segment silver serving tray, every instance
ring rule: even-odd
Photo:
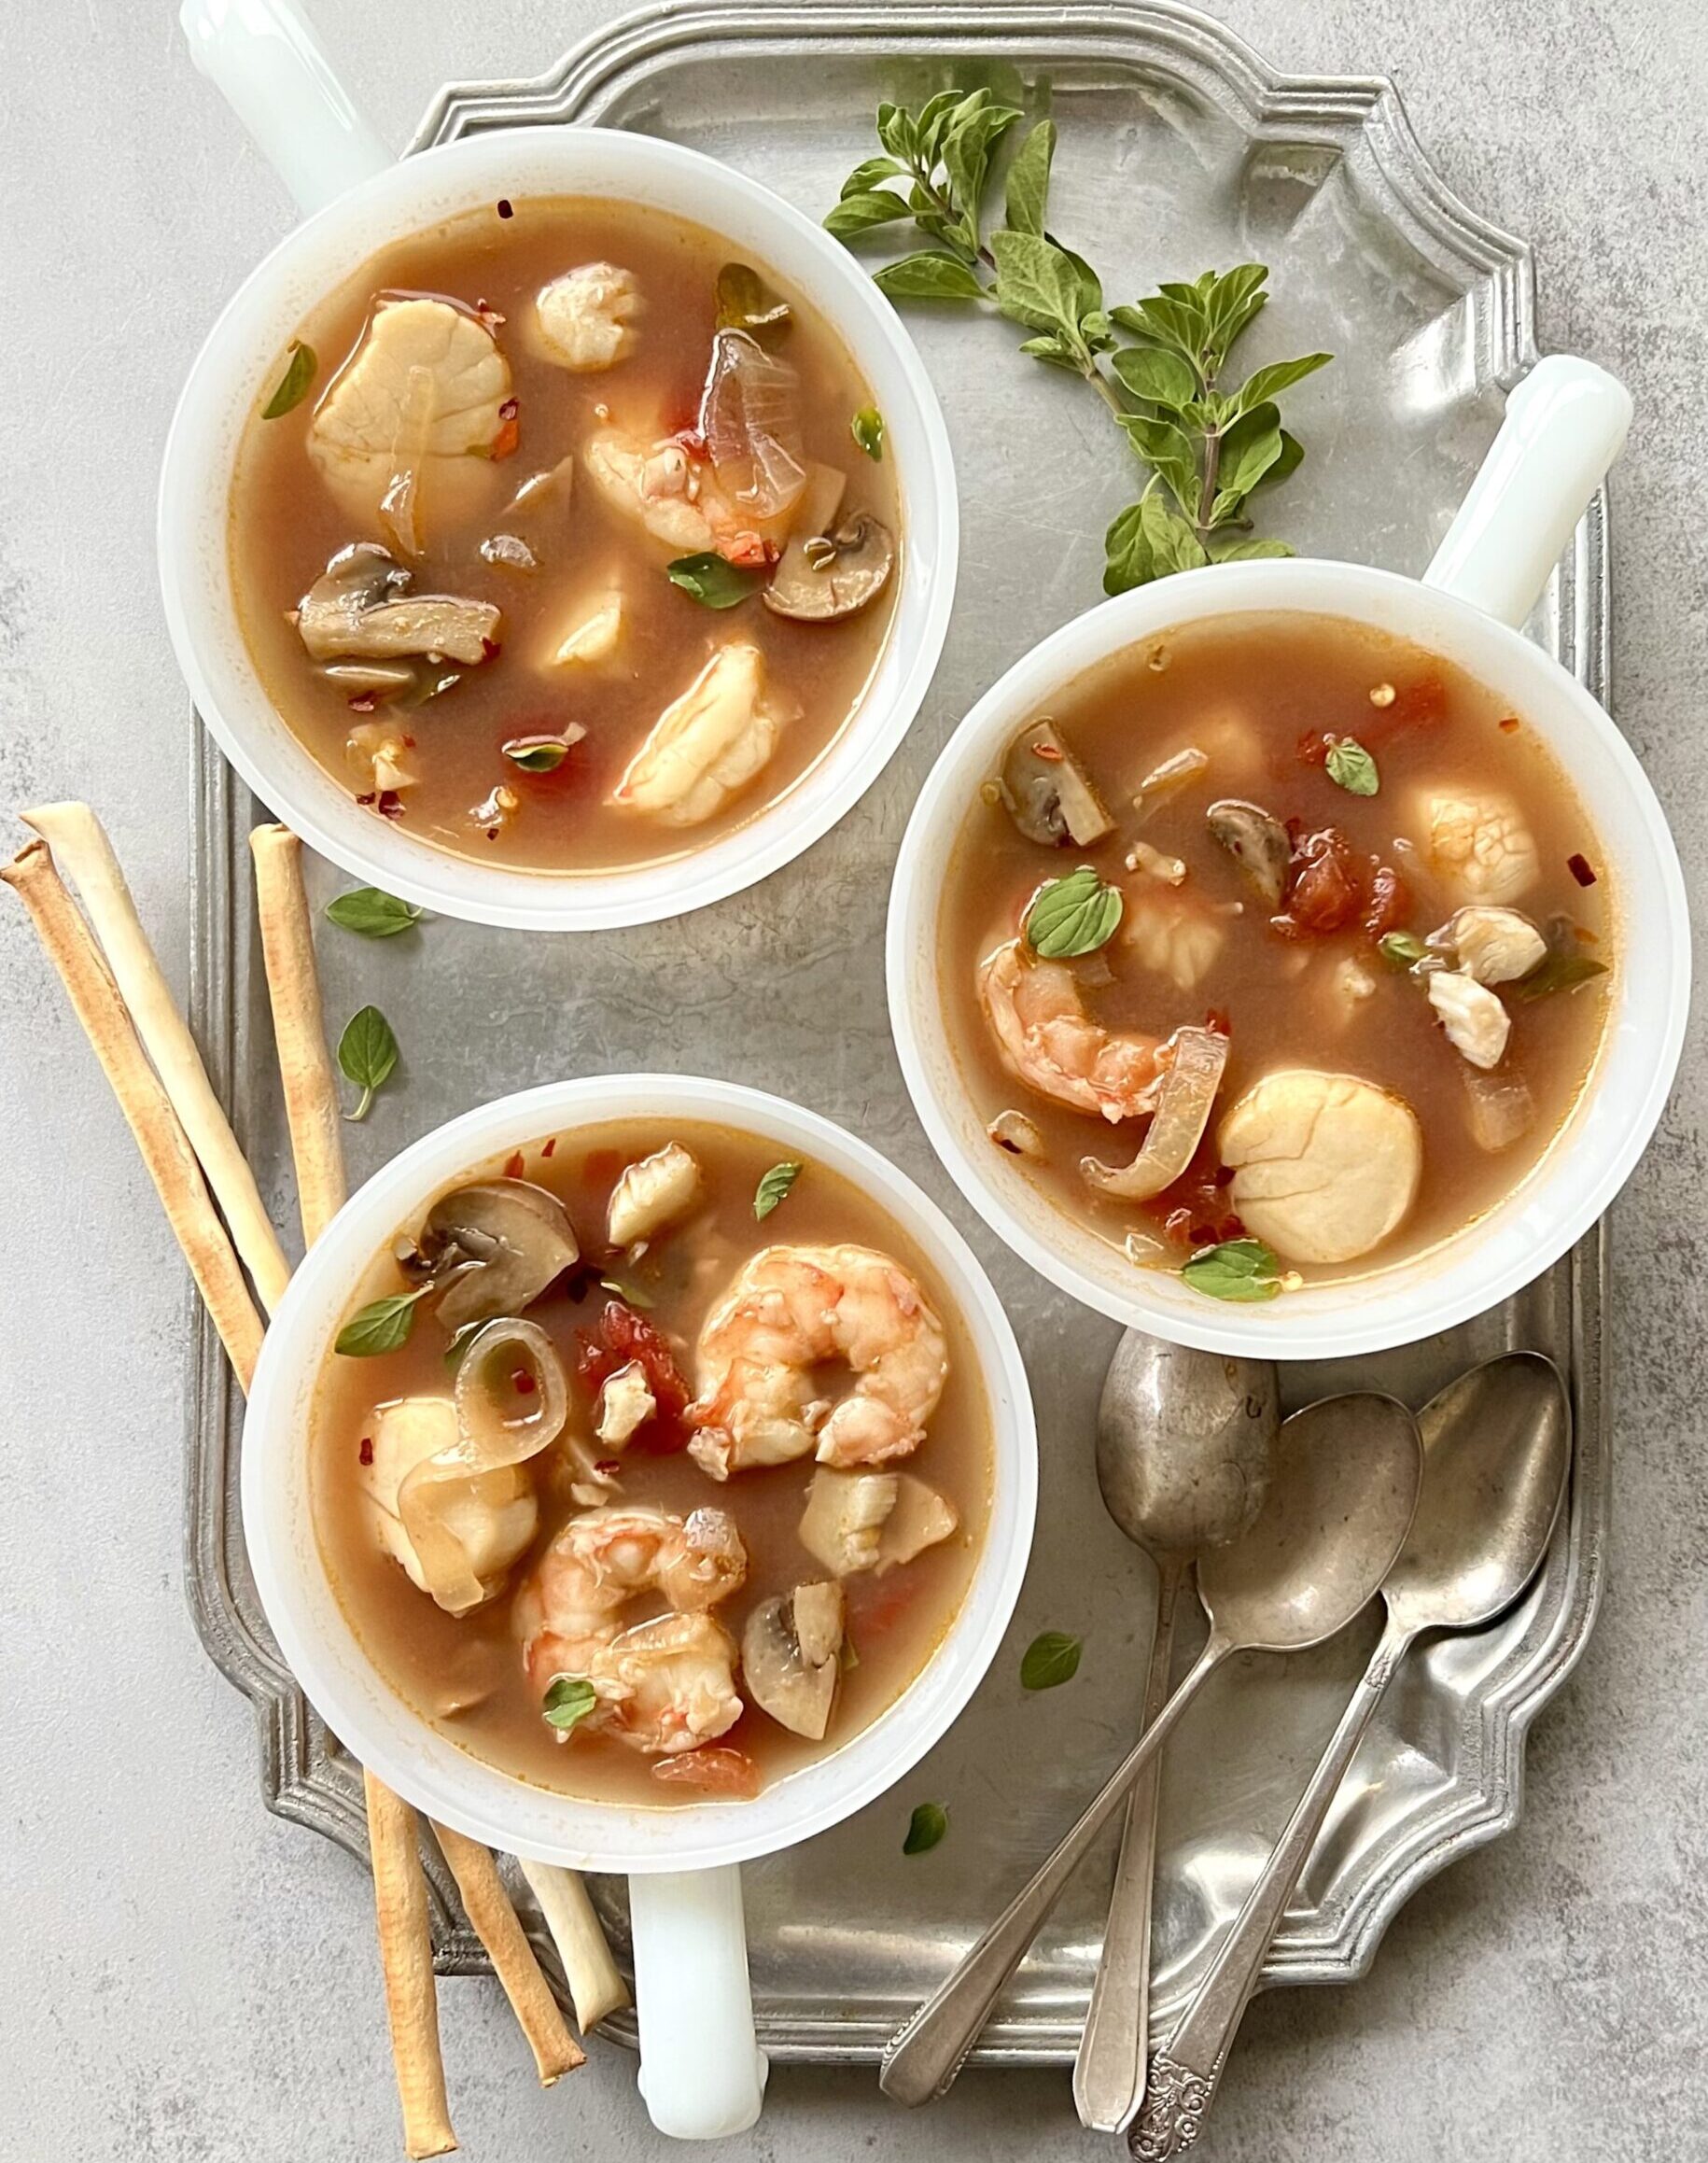
[[[959,462],[965,527],[959,604],[933,695],[888,773],[833,835],[753,892],[673,924],[555,941],[444,921],[382,948],[329,933],[320,943],[329,1018],[379,1000],[403,1043],[401,1077],[350,1142],[358,1176],[439,1121],[499,1092],[574,1072],[679,1065],[777,1089],[873,1137],[946,1206],[986,1262],[1015,1319],[1038,1396],[1044,1482],[1035,1555],[1014,1629],[988,1679],[949,1737],[894,1793],[833,1833],[747,1872],[755,2006],[763,2044],[778,2059],[867,2061],[1043,1854],[1130,1738],[1151,1628],[1148,1570],[1103,1516],[1088,1448],[1098,1387],[1116,1334],[1009,1256],[952,1190],[915,1123],[891,1051],[881,984],[881,930],[891,857],[916,788],[960,712],[1026,647],[1099,597],[1101,526],[1130,489],[1109,429],[1085,429],[1083,393],[1015,357],[1010,328],[916,310],[910,323],[945,399]],[[1088,246],[1115,296],[1255,255],[1276,272],[1257,358],[1328,344],[1340,357],[1291,407],[1310,455],[1271,516],[1302,549],[1414,570],[1426,562],[1535,347],[1530,253],[1459,203],[1430,168],[1386,80],[1278,77],[1218,24],[1174,6],[758,5],[652,7],[600,32],[538,81],[447,88],[412,147],[523,122],[594,122],[672,136],[751,172],[810,213],[826,208],[868,140],[876,98],[983,80],[1063,119],[1052,222]],[[1547,1351],[1569,1371],[1578,1423],[1572,1499],[1543,1576],[1520,1608],[1491,1630],[1413,1655],[1341,1791],[1263,1981],[1345,1983],[1365,1971],[1393,1915],[1424,1878],[1518,1820],[1526,1729],[1584,1649],[1605,1567],[1608,1476],[1599,1233],[1524,1295],[1470,1327],[1351,1370],[1288,1369],[1290,1403],[1355,1382],[1420,1402],[1465,1364],[1509,1345]],[[1183,2001],[1294,1801],[1374,1637],[1375,1617],[1315,1656],[1245,1662],[1207,1691],[1166,1760],[1156,1912],[1159,2016]],[[193,1356],[187,1492],[188,1580],[209,1654],[256,1706],[267,1805],[361,1852],[365,1841],[357,1772],[284,1667],[255,1597],[235,1510],[242,1410],[210,1327]],[[281,1223],[289,1219],[288,1158],[258,957],[245,836],[258,808],[199,738],[193,1021]],[[974,2054],[979,2063],[1056,2065],[1071,2059],[1095,1969],[1109,1867],[1082,1872]],[[1598,498],[1530,628],[1594,694],[1606,697],[1607,511]],[[1081,1633],[1085,1658],[1071,1687],[1022,1697],[1018,1652],[1043,1627]],[[947,1804],[951,1835],[929,1856],[904,1861],[900,1840],[914,1802]],[[437,1927],[441,1968],[482,1964],[441,1883]],[[621,1884],[595,1887],[619,1943],[626,1927]],[[313,864],[317,901],[343,882]]]

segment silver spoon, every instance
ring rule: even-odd
[[[1553,1363],[1533,1353],[1505,1355],[1468,1371],[1436,1396],[1419,1416],[1425,1468],[1416,1517],[1401,1552],[1381,1586],[1387,1622],[1367,1669],[1266,1867],[1167,2044],[1151,2058],[1145,2100],[1129,2134],[1130,2153],[1142,2163],[1161,2163],[1195,2143],[1218,2085],[1241,2016],[1330,1805],[1398,1662],[1421,1631],[1473,1629],[1496,1618],[1519,1597],[1543,1563],[1566,1490],[1570,1455],[1570,1412],[1563,1383]]]
[[[1302,1650],[1337,1633],[1366,1605],[1399,1552],[1414,1511],[1422,1461],[1415,1421],[1404,1406],[1384,1396],[1360,1394],[1330,1398],[1296,1414],[1281,1428],[1266,1505],[1241,1538],[1206,1553],[1197,1564],[1197,1587],[1211,1627],[1197,1661],[1059,1846],[952,1973],[893,2038],[884,2057],[879,2085],[896,2100],[918,2105],[947,2090],[997,1999],[1066,1883],[1138,1775],[1161,1746],[1210,1674],[1239,1650]]]
[[[1158,1575],[1157,1608],[1140,1726],[1149,1726],[1168,1695],[1177,1601],[1187,1571],[1200,1553],[1247,1530],[1264,1501],[1281,1418],[1275,1365],[1193,1351],[1130,1330],[1123,1336],[1106,1376],[1098,1416],[1096,1465],[1102,1496],[1114,1523],[1155,1561]],[[1129,2121],[1142,2098],[1147,2056],[1151,1917],[1160,1758],[1151,1758],[1130,1789],[1100,1957],[1075,2063],[1073,2091],[1079,2118],[1090,2129],[1118,2131]]]

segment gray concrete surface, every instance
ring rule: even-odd
[[[184,1605],[179,1552],[183,1278],[133,1149],[16,909],[0,909],[0,1123],[7,1252],[0,1307],[0,2156],[8,2163],[269,2163],[398,2153],[365,1878],[344,1856],[261,1812],[247,1710],[202,1657]],[[1703,1358],[1708,1287],[1700,1028],[1675,1103],[1617,1217],[1617,1518],[1608,1600],[1589,1658],[1533,1738],[1523,1829],[1436,1881],[1403,1916],[1363,1987],[1268,1998],[1248,2020],[1210,2151],[1229,2163],[1413,2163],[1708,2154],[1708,1893]],[[0,275],[8,351],[0,393],[0,801],[88,794],[103,806],[173,975],[185,971],[189,716],[156,607],[150,535],[155,464],[178,379],[216,307],[288,222],[284,194],[185,59],[167,0],[7,8],[0,74]],[[1708,707],[1707,437],[1701,425],[1708,223],[1701,116],[1708,96],[1708,11],[1663,0],[1225,0],[1217,10],[1284,67],[1393,74],[1448,181],[1538,248],[1544,342],[1592,354],[1631,382],[1640,418],[1617,487],[1617,710],[1674,814],[1689,875],[1708,867],[1701,735]],[[836,2163],[864,2154],[1064,2159],[1094,2153],[1057,2076],[972,2077],[929,2119],[893,2114],[865,2076],[787,2071],[734,2163]],[[318,0],[326,42],[396,142],[444,77],[534,72],[608,11],[602,0]],[[657,2157],[623,2054],[598,2048],[590,2072],[542,2096],[495,1988],[455,1982],[444,1988],[447,2056],[467,2153],[477,2158]]]

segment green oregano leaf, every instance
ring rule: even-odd
[[[886,430],[882,415],[875,406],[868,404],[856,411],[850,424],[850,431],[857,445],[873,461],[881,461]]]
[[[306,396],[317,372],[317,358],[314,349],[302,341],[292,339],[288,359],[283,374],[262,411],[261,416],[265,421],[281,417],[294,409]]]
[[[1036,893],[1026,913],[1022,927],[1028,943],[1043,960],[1073,959],[1097,950],[1112,937],[1122,918],[1125,899],[1119,888],[1105,884],[1091,866],[1082,865],[1068,875],[1046,882]]]
[[[399,1045],[391,1027],[377,1006],[366,1005],[351,1018],[340,1039],[337,1054],[342,1073],[362,1091],[356,1108],[344,1117],[352,1122],[365,1118],[377,1090],[386,1082],[398,1063]]]
[[[1079,1669],[1083,1642],[1076,1636],[1058,1631],[1046,1631],[1035,1637],[1023,1654],[1020,1669],[1020,1681],[1024,1689],[1034,1692],[1056,1688],[1071,1680]]]
[[[913,215],[909,203],[902,197],[886,190],[876,190],[845,195],[822,220],[824,229],[833,236],[847,242],[878,227],[908,218]]]
[[[1427,958],[1429,950],[1424,942],[1412,934],[1405,931],[1397,931],[1384,934],[1378,942],[1379,950],[1385,962],[1396,969],[1408,969]]]
[[[910,255],[874,273],[874,283],[891,300],[983,300],[987,290],[973,272],[962,261],[949,253],[928,250]]]
[[[598,1700],[591,1681],[581,1676],[561,1673],[552,1678],[542,1697],[541,1713],[546,1724],[562,1734],[568,1734],[595,1709]]]
[[[1359,796],[1375,796],[1379,791],[1379,774],[1375,757],[1352,737],[1340,737],[1333,742],[1327,753],[1326,769],[1331,780],[1347,792]]]
[[[1281,1290],[1280,1267],[1277,1257],[1263,1241],[1248,1237],[1222,1243],[1195,1254],[1182,1268],[1181,1274],[1187,1285],[1207,1296],[1233,1303],[1263,1302],[1277,1296]]]
[[[561,765],[569,749],[568,743],[561,736],[537,735],[508,739],[501,747],[503,754],[520,768],[530,773],[550,773]]]
[[[903,1855],[911,1856],[929,1851],[942,1841],[948,1830],[948,1814],[944,1805],[934,1803],[922,1803],[914,1808],[903,1845]]]
[[[1557,951],[1549,954],[1525,976],[1502,988],[1522,1001],[1530,1002],[1556,993],[1572,990],[1607,972],[1607,965],[1587,955],[1566,951]]]
[[[791,320],[791,304],[765,283],[757,271],[744,262],[731,261],[721,267],[717,281],[717,328],[745,330],[753,333],[786,330]]]
[[[1010,165],[1005,189],[1005,223],[1011,231],[1041,236],[1044,233],[1049,180],[1057,139],[1056,122],[1044,119],[1029,130]]]
[[[772,1213],[789,1194],[803,1170],[802,1162],[783,1159],[763,1173],[757,1185],[753,1203],[753,1214],[756,1220],[763,1220]]]
[[[426,1284],[411,1291],[382,1297],[362,1307],[343,1324],[335,1341],[335,1351],[342,1355],[359,1357],[386,1354],[400,1348],[408,1340],[413,1326],[415,1304],[433,1286]]]
[[[735,566],[715,552],[706,551],[675,559],[665,567],[668,579],[705,607],[721,611],[733,607],[744,600],[763,582],[763,573]]]
[[[425,911],[374,887],[360,887],[339,895],[327,905],[324,914],[337,925],[364,937],[382,938],[397,935],[421,921]]]

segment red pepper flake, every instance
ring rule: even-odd
[[[536,1379],[527,1369],[519,1367],[511,1371],[511,1382],[516,1394],[525,1397],[535,1394],[538,1386]]]
[[[503,1168],[504,1176],[511,1178],[519,1178],[524,1175],[525,1161],[524,1154],[519,1148],[508,1158]]]
[[[373,805],[376,801],[376,793],[371,791],[355,795],[355,800],[357,804],[365,807]]]
[[[406,734],[401,738],[401,742],[406,749],[416,749],[416,739],[411,735]]]
[[[1306,731],[1298,739],[1296,748],[1298,759],[1309,766],[1325,767],[1329,752],[1335,740],[1334,737],[1325,731]]]
[[[1580,887],[1588,888],[1597,882],[1597,875],[1586,858],[1580,852],[1574,852],[1567,860],[1568,868]]]
[[[497,215],[502,219],[510,219],[513,214],[513,206],[509,199],[499,199],[496,206]]]
[[[482,639],[483,660],[489,661],[497,657],[501,652],[501,644],[483,636]]]
[[[695,422],[691,422],[671,432],[667,440],[681,449],[690,457],[700,462],[709,461],[709,446],[706,436]]]
[[[621,1459],[613,1457],[606,1457],[595,1461],[594,1469],[595,1473],[605,1476],[613,1476],[622,1470]]]
[[[359,1462],[363,1467],[371,1466],[374,1458],[374,1449],[372,1438],[365,1435],[360,1440],[358,1454]]]
[[[1212,1007],[1207,1010],[1204,1026],[1208,1029],[1225,1037],[1231,1035],[1231,1022],[1225,1010],[1218,1007]]]
[[[1033,755],[1046,762],[1053,763],[1060,761],[1063,754],[1058,748],[1041,739],[1030,746]]]
[[[486,327],[493,330],[503,326],[508,321],[504,313],[495,308],[483,298],[477,298],[473,311]]]
[[[519,400],[513,397],[503,401],[498,409],[500,425],[489,449],[489,457],[495,461],[502,460],[514,453],[519,446]]]
[[[557,1139],[554,1135],[548,1138],[542,1145],[540,1153],[543,1159],[549,1159],[553,1156],[557,1144]]]
[[[1509,715],[1501,719],[1498,724],[1501,731],[1507,734],[1517,733],[1521,725],[1519,718],[1514,715]]]
[[[381,815],[393,820],[403,818],[405,807],[399,791],[388,789],[379,792],[376,808]]]

